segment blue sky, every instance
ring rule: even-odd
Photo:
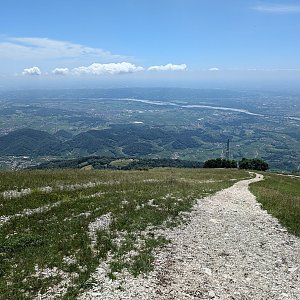
[[[0,14],[0,87],[5,86],[7,82],[53,83],[58,82],[85,82],[122,83],[131,82],[131,84],[145,82],[169,84],[181,82],[185,85],[200,82],[223,82],[260,81],[271,82],[284,81],[299,85],[300,71],[300,1],[200,0],[111,0],[107,1],[95,0],[25,0],[2,0]]]

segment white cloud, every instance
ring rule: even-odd
[[[262,5],[258,5],[253,8],[255,10],[267,13],[276,13],[283,14],[296,13],[300,13],[300,5],[284,4],[264,4]]]
[[[52,70],[52,74],[57,75],[68,75],[69,73],[69,69],[67,68],[54,68],[56,69]]]
[[[219,71],[221,69],[214,67],[207,69],[210,71]]]
[[[94,48],[66,41],[59,41],[46,38],[37,38],[33,37],[19,38],[13,37],[11,38],[6,38],[4,41],[0,42],[0,57],[3,59],[23,59],[21,60],[30,59],[38,60],[45,59],[64,59],[68,58],[75,59],[97,58],[97,60],[108,61],[114,60],[115,61],[120,61],[126,59],[124,56],[114,54],[99,48]]]
[[[25,68],[22,73],[24,75],[28,75],[32,76],[30,75],[38,76],[42,74],[39,68],[35,66],[30,68]]]
[[[123,62],[119,63],[110,63],[106,64],[94,63],[88,66],[84,66],[72,69],[73,73],[80,75],[83,74],[101,75],[108,74],[115,75],[113,74],[131,73],[144,70],[144,68],[133,64],[128,62]]]
[[[174,64],[165,64],[167,65],[151,66],[148,69],[148,71],[182,71],[187,69],[187,65],[185,64],[176,65]]]

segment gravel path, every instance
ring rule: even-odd
[[[300,239],[289,234],[279,225],[278,221],[262,209],[248,189],[249,183],[261,180],[263,176],[257,175],[255,179],[240,181],[229,188],[219,192],[212,196],[199,200],[192,213],[190,223],[163,233],[171,242],[163,251],[156,253],[155,270],[146,277],[133,278],[128,274],[121,274],[118,281],[112,282],[105,277],[105,264],[99,267],[93,278],[96,282],[94,288],[82,295],[79,299],[184,299],[238,299],[264,300],[271,299],[300,300]],[[121,282],[122,289],[117,289]]]

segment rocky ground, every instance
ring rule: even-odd
[[[192,212],[188,223],[174,229],[158,232],[172,241],[168,246],[157,253],[154,270],[145,277],[134,278],[125,272],[118,275],[118,280],[112,281],[106,277],[107,265],[104,261],[93,276],[94,286],[88,291],[81,295],[79,299],[222,299],[238,299],[273,300],[277,299],[294,300],[300,299],[300,239],[288,234],[284,228],[275,219],[262,209],[248,189],[249,183],[261,180],[263,176],[257,175],[255,179],[240,181],[229,188],[219,192],[212,196],[199,200]]]

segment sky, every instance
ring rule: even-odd
[[[229,87],[234,86],[259,88],[265,86],[300,87],[300,1],[212,0],[32,0],[1,0],[0,21],[0,88],[25,87],[74,87],[151,86]]]

